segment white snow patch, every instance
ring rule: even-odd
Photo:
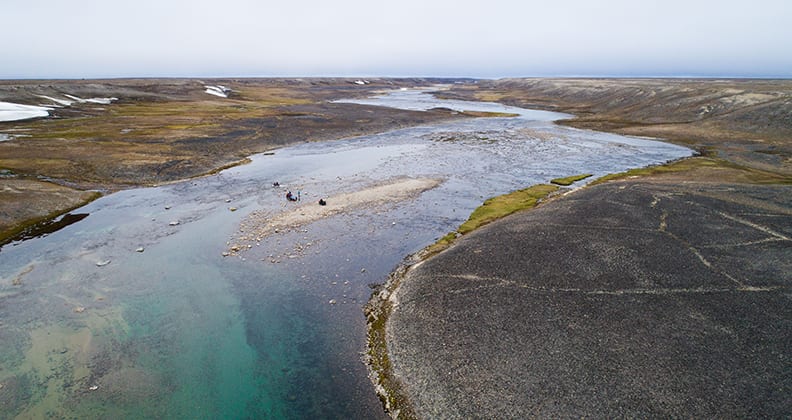
[[[213,85],[205,85],[205,93],[213,95],[220,97],[227,98],[228,93],[232,90],[222,85],[211,86]]]
[[[354,83],[358,85],[366,85],[371,83],[367,80],[356,80]]]
[[[49,111],[53,109],[50,107],[26,105],[7,102],[0,102],[0,121],[15,121],[49,116]]]
[[[53,102],[61,106],[65,106],[67,107],[73,104],[74,102],[73,100],[59,99],[44,95],[36,95],[38,96]]]
[[[114,97],[106,98],[88,98],[86,99],[67,94],[63,95],[79,103],[89,103],[107,105],[115,101],[119,99]]]

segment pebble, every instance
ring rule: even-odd
[[[144,252],[144,248],[142,247],[138,247],[136,250],[136,252],[140,253]]]
[[[105,266],[111,263],[111,260],[106,260],[102,261],[96,262],[96,266],[101,267]]]
[[[170,205],[166,205],[164,208],[166,209],[164,210],[170,210],[171,208],[171,206]]]
[[[329,299],[329,304],[334,305],[337,303],[335,299],[331,299],[330,301]]]
[[[238,209],[235,207],[229,207],[229,210],[232,212],[236,211]]]
[[[90,387],[89,386],[89,390],[94,391],[98,389],[98,386],[94,385]]]
[[[181,223],[177,220],[176,220],[169,222],[169,225],[172,226],[176,226],[180,224]]]

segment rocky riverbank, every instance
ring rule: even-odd
[[[410,260],[391,276],[385,288],[373,296],[369,308],[369,362],[386,408],[394,418],[671,417],[783,417],[792,403],[787,361],[792,343],[790,292],[792,284],[790,159],[789,81],[508,80],[488,82],[443,94],[454,97],[486,99],[580,114],[565,124],[662,137],[692,146],[709,156],[631,172],[546,202],[536,209],[515,214],[457,239],[450,248],[429,258]],[[686,112],[698,113],[684,122],[678,117]]]

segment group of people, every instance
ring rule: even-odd
[[[301,191],[297,191],[297,195],[293,194],[290,190],[286,192],[286,197],[287,201],[301,201]],[[327,204],[325,200],[324,199],[320,199],[318,203],[319,205],[323,206]],[[280,182],[274,182],[272,187],[278,187],[280,186]]]

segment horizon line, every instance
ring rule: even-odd
[[[724,80],[728,79],[745,80],[792,80],[792,75],[751,75],[681,74],[603,74],[569,74],[547,75],[509,75],[501,76],[419,75],[337,75],[280,74],[278,75],[140,75],[65,77],[34,77],[22,76],[0,77],[1,81],[72,80],[107,80],[152,79],[279,79],[398,79],[439,79],[472,80],[530,79],[667,79],[699,79]]]

